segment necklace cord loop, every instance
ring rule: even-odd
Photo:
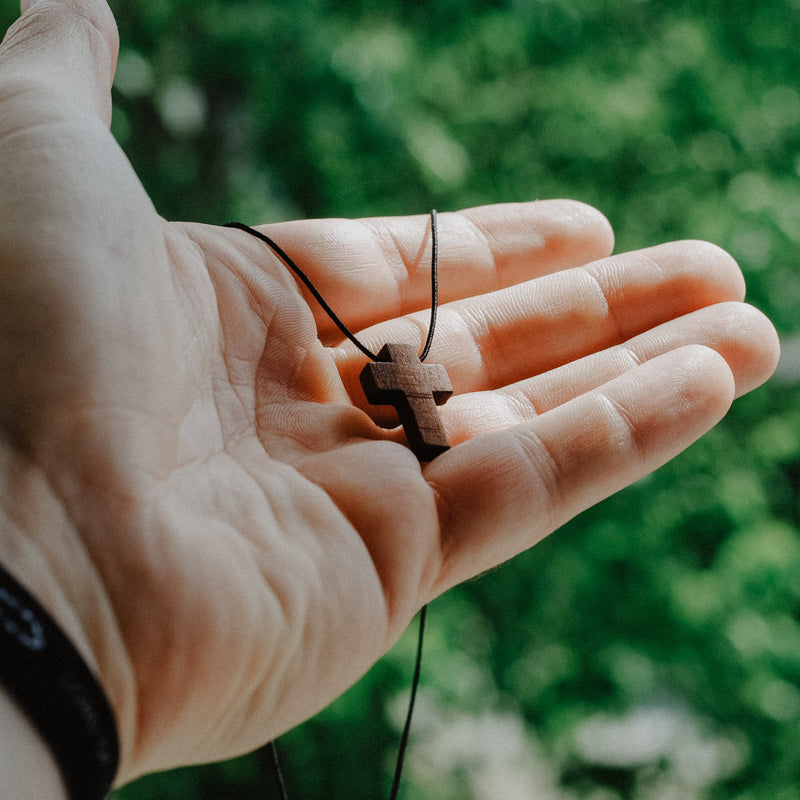
[[[273,251],[306,287],[332,321],[344,335],[348,339],[365,355],[371,360],[376,362],[380,360],[376,354],[362,343],[334,311],[308,276],[285,250],[269,236],[243,223],[234,221],[226,223],[225,227],[242,230],[257,238],[271,248]],[[434,209],[430,211],[432,248],[431,265],[431,310],[427,337],[419,360],[423,362],[428,355],[432,344],[436,325],[438,305],[438,234],[437,213]]]
[[[274,252],[296,275],[311,293],[319,304],[341,332],[367,356],[374,361],[378,360],[375,354],[359,341],[328,304],[311,280],[289,255],[271,238],[257,230],[240,222],[228,222],[225,227],[240,229],[254,236],[269,246]]]

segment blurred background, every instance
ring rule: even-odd
[[[712,239],[736,255],[748,279],[749,299],[776,321],[785,351],[777,377],[737,404],[723,423],[670,465],[590,511],[519,559],[436,600],[430,610],[422,683],[401,798],[408,800],[800,800],[800,778],[800,185],[800,0],[412,0],[112,0],[122,37],[112,128],[163,216],[219,223],[235,218],[252,224],[298,217],[420,213],[494,202],[570,196],[594,204],[612,220],[621,250],[681,237]],[[414,626],[399,643],[348,695],[279,741],[291,800],[373,800],[387,796],[413,667]],[[147,777],[114,795],[114,800],[263,800],[277,796],[262,752],[229,762]],[[16,2],[0,0],[3,27],[16,17]]]

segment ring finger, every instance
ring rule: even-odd
[[[717,351],[731,367],[735,379],[737,397],[761,384],[772,372],[778,357],[778,341],[773,327],[764,315],[751,306],[741,303],[724,303],[702,309],[647,331],[628,341],[495,391],[484,391],[454,396],[441,411],[449,441],[453,445],[472,437],[530,420],[601,386],[647,361],[687,345],[700,344]]]

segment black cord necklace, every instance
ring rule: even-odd
[[[360,380],[369,403],[395,406],[410,448],[421,462],[430,461],[449,447],[436,407],[447,401],[453,390],[444,366],[423,364],[431,349],[436,326],[438,305],[438,227],[436,210],[430,213],[432,246],[431,265],[431,312],[426,340],[419,357],[412,345],[388,343],[376,354],[362,344],[332,309],[310,279],[291,257],[270,237],[242,223],[230,222],[225,226],[245,231],[268,245],[302,282],[337,327],[370,361],[361,372]],[[413,713],[420,677],[423,643],[427,606],[420,609],[417,649],[409,703],[399,748],[389,800],[397,799]],[[281,800],[289,800],[274,741],[268,747],[279,790]]]

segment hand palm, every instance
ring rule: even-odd
[[[105,131],[87,138],[84,120],[66,130],[61,120],[54,128],[32,126],[31,148],[51,148],[54,137],[73,156],[44,178],[70,187],[71,230],[28,237],[32,222],[7,225],[4,240],[26,266],[31,302],[20,303],[9,320],[15,360],[24,346],[28,365],[5,389],[6,426],[33,468],[42,472],[79,530],[85,557],[79,561],[57,541],[43,544],[59,562],[71,561],[72,582],[79,586],[79,567],[129,574],[108,592],[130,665],[145,693],[137,698],[141,769],[152,769],[189,758],[208,758],[253,745],[312,712],[364,672],[414,613],[419,591],[386,599],[367,545],[350,521],[375,527],[374,534],[408,542],[410,556],[419,560],[411,539],[434,528],[431,494],[408,450],[369,443],[379,435],[366,416],[350,404],[329,351],[318,340],[314,319],[284,267],[241,233],[196,225],[169,225],[158,218]],[[259,715],[252,709],[259,676],[287,671],[285,685]],[[356,494],[341,506],[303,470],[353,481]],[[243,731],[227,730],[210,741],[204,727],[210,706],[218,704],[214,720],[241,714]],[[387,485],[404,486],[420,497],[398,516],[381,493]],[[104,173],[76,197],[86,150]],[[73,486],[104,498],[90,521],[79,520],[84,497],[73,496]],[[63,216],[63,197],[44,192],[40,220]],[[41,326],[41,298],[52,297],[47,335],[29,339],[26,333]],[[147,752],[150,733],[169,723],[175,741],[158,740],[158,754]],[[28,190],[41,178],[35,164],[22,178]],[[326,657],[336,641],[350,643],[338,660]],[[113,555],[105,549],[109,535],[125,541]],[[225,676],[230,684],[228,692],[214,700],[214,689]],[[105,629],[86,633],[91,641],[110,635]],[[340,448],[357,443],[351,454],[339,459]],[[421,544],[427,551],[436,544],[429,534]],[[11,184],[6,195],[15,197],[21,186]],[[359,518],[369,505],[370,523]]]
[[[6,44],[0,124],[0,197],[0,296],[5,298],[0,351],[3,498],[9,529],[0,550],[56,614],[102,677],[118,715],[124,750],[121,776],[245,750],[297,723],[337,695],[390,645],[420,605],[444,589],[527,548],[573,514],[668,459],[720,417],[733,395],[763,381],[775,362],[775,336],[763,318],[738,303],[743,287],[736,266],[718,251],[700,245],[675,245],[577,267],[609,254],[610,234],[601,216],[577,204],[547,203],[471,210],[442,218],[442,315],[430,361],[446,364],[457,394],[442,412],[454,447],[423,470],[395,433],[382,431],[365,411],[355,378],[364,360],[301,293],[285,267],[260,243],[240,231],[161,220],[98,115],[108,108],[108,76],[101,67],[104,42],[95,39],[92,60],[77,46],[51,48],[55,63],[40,69],[41,53]],[[276,225],[271,233],[301,264],[343,318],[376,350],[387,341],[420,342],[429,303],[424,217],[391,220],[311,222]]]

